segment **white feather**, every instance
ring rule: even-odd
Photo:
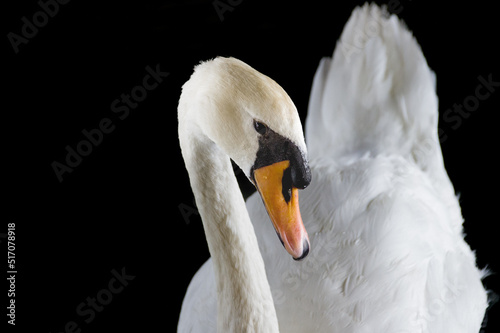
[[[460,207],[443,165],[441,150],[437,136],[437,98],[435,94],[435,78],[413,36],[400,21],[374,4],[355,9],[343,32],[332,59],[326,57],[321,61],[313,83],[306,126],[306,135],[313,178],[311,185],[300,193],[301,213],[311,241],[311,252],[303,262],[293,262],[276,240],[272,226],[259,197],[254,194],[247,201],[247,208],[254,225],[272,293],[281,332],[404,333],[478,333],[487,305],[487,296],[481,282],[484,273],[477,268],[474,254],[463,238]],[[190,322],[192,330],[180,328],[178,332],[216,332],[213,324],[215,291],[210,259],[193,278],[183,305],[179,327]]]

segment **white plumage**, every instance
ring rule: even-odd
[[[399,20],[374,5],[355,9],[346,25],[332,58],[323,58],[314,79],[306,125],[306,136],[312,173],[312,184],[300,194],[301,213],[311,242],[311,252],[303,262],[294,262],[277,241],[261,200],[255,193],[247,201],[247,207],[257,236],[274,302],[281,332],[404,333],[478,333],[487,305],[487,295],[480,280],[485,273],[476,267],[475,256],[463,238],[460,207],[444,167],[437,132],[438,115],[434,73],[429,69],[420,48],[411,34]],[[212,261],[208,260],[193,278],[184,300],[179,325],[179,332],[215,332],[217,315],[215,283]]]

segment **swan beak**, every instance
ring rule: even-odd
[[[253,176],[255,180],[256,186],[261,196],[276,231],[284,247],[292,256],[296,260],[300,260],[306,257],[309,252],[309,239],[302,220],[299,208],[298,193],[298,189],[292,186],[292,182],[289,168],[290,162],[286,160],[262,167],[254,170]]]

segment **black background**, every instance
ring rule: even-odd
[[[352,9],[363,1],[345,1],[332,5],[328,2],[260,1],[233,1],[233,10],[225,12],[221,22],[211,0],[173,1],[73,1],[59,6],[59,10],[16,54],[7,37],[8,32],[21,33],[23,15],[30,20],[41,8],[35,0],[3,4],[4,97],[2,101],[3,201],[1,232],[6,233],[8,223],[16,223],[16,327],[20,332],[29,327],[41,332],[61,332],[69,321],[75,321],[82,332],[127,331],[131,330],[174,332],[183,296],[193,274],[209,256],[200,219],[194,212],[193,197],[178,147],[176,107],[182,84],[188,79],[195,64],[219,55],[237,57],[277,81],[293,99],[304,122],[313,75],[322,56],[330,56]],[[474,94],[479,75],[500,82],[497,9],[485,1],[461,2],[439,6],[431,2],[400,0],[396,9],[418,40],[431,68],[436,72],[440,114]],[[498,112],[500,93],[498,89],[454,129],[452,123],[441,121],[440,127],[448,137],[442,146],[446,167],[461,201],[466,238],[477,254],[479,267],[487,266],[494,274],[485,280],[487,287],[499,294],[498,225]],[[88,156],[59,182],[51,166],[54,161],[64,163],[67,145],[75,148],[84,137],[81,131],[96,128],[103,117],[111,119],[115,127]],[[170,74],[122,121],[111,111],[110,104],[142,83],[146,66],[157,67]],[[107,287],[113,270],[122,270],[136,277],[88,324],[75,312],[77,306]],[[496,332],[500,322],[498,305],[491,310],[487,332]],[[2,284],[2,309],[7,305],[7,284]],[[251,186],[242,179],[245,195],[251,193]],[[2,324],[8,319],[2,312]],[[3,273],[7,263],[1,263]]]

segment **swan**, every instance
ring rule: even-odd
[[[240,167],[255,185],[270,216],[274,229],[286,250],[295,260],[302,260],[309,252],[309,239],[301,218],[298,201],[298,189],[303,189],[310,183],[311,177],[301,123],[296,108],[287,94],[277,83],[237,59],[220,57],[197,66],[189,80],[184,84],[178,106],[179,137],[182,154],[202,220],[211,257],[210,275],[214,278],[218,311],[208,324],[193,317],[198,314],[192,313],[179,322],[178,332],[203,332],[217,328],[218,332],[279,332],[278,324],[271,292],[255,234],[231,165],[230,158]],[[184,308],[189,308],[191,302],[188,296],[184,302]],[[190,293],[198,293],[192,285]]]
[[[306,226],[312,250],[302,262],[293,262],[276,243],[268,214],[257,193],[249,197],[246,204],[258,241],[274,303],[280,331],[290,333],[308,332],[377,333],[478,333],[488,304],[487,295],[481,281],[487,272],[477,267],[475,255],[464,239],[460,206],[444,166],[437,130],[438,112],[434,73],[430,70],[420,47],[408,29],[396,16],[373,4],[356,8],[347,22],[331,58],[322,58],[313,80],[305,131],[312,182],[301,194],[301,215]],[[194,276],[188,288],[181,310],[178,332],[216,332],[217,297],[214,259],[209,259]]]

